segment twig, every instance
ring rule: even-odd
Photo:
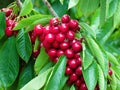
[[[54,16],[58,18],[58,16],[56,12],[54,10],[50,4],[47,0],[42,0],[46,6],[47,6],[49,10],[52,14]]]
[[[22,8],[22,2],[20,0],[16,0],[16,2],[20,9]]]

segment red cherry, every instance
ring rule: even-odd
[[[68,75],[72,74],[73,72],[71,68],[67,66],[66,69],[65,74]]]
[[[77,65],[80,66],[82,63],[82,61],[80,57],[78,58],[76,58]]]
[[[59,28],[62,33],[66,33],[69,29],[69,28],[68,24],[62,23],[60,27],[59,25]]]
[[[78,23],[77,20],[70,20],[69,25],[70,29],[74,29],[78,27]]]
[[[66,14],[62,16],[62,23],[68,23],[70,20],[70,16]]]
[[[34,29],[34,33],[36,33],[36,35],[41,35],[43,33],[43,29],[42,25],[39,24],[35,26]]]
[[[53,59],[53,62],[57,63],[58,61],[58,57],[57,57]]]
[[[56,26],[60,23],[59,22],[58,18],[54,18],[50,19],[50,23],[49,21],[50,26]]]
[[[76,59],[80,57],[80,53],[76,53],[74,56],[75,59],[76,57]]]
[[[39,36],[39,40],[43,42],[45,38],[44,34],[43,34]]]
[[[12,27],[12,26],[14,22],[13,20],[7,19],[6,22],[6,26],[8,27]]]
[[[39,56],[40,51],[39,50],[35,50],[35,52],[34,50],[32,54],[34,58],[37,58],[38,54]]]
[[[9,37],[13,35],[12,27],[7,27],[5,30],[6,37],[7,36]]]
[[[67,57],[68,58],[72,58],[74,55],[73,50],[69,49],[68,48],[65,52],[65,54]]]
[[[51,32],[51,33],[56,34],[60,33],[59,32],[59,27],[57,25],[56,27],[52,27]]]
[[[82,74],[82,67],[80,65],[76,70],[75,72],[77,76],[81,76]]]
[[[50,49],[51,47],[50,43],[46,42],[48,41],[43,41],[43,46],[44,46],[46,50]]]
[[[52,45],[53,45],[53,48],[59,48],[59,42],[55,41]]]
[[[60,57],[62,55],[64,55],[64,51],[60,50],[57,51],[57,56]]]
[[[33,31],[30,36],[31,41],[34,45],[36,39],[36,35]]]
[[[83,85],[82,83],[79,90],[87,90],[87,86],[85,84],[84,82]]]
[[[68,42],[64,42],[60,44],[60,48],[63,50],[65,50],[69,48],[69,43]]]
[[[75,83],[76,86],[79,87],[80,87],[81,83],[82,82],[78,79]]]
[[[55,49],[51,49],[48,51],[48,55],[51,57],[56,57],[57,55],[57,51]]]
[[[44,35],[49,34],[51,30],[52,30],[50,26],[46,26],[43,31],[43,33]]]
[[[67,40],[73,40],[75,37],[75,33],[72,31],[68,31],[67,34],[67,36],[65,36],[69,39]]]
[[[51,33],[47,34],[45,37],[45,40],[50,43],[53,43],[55,39],[55,38],[54,34],[49,34]]]
[[[62,42],[66,39],[65,38],[64,34],[60,33],[56,35],[56,39],[58,42]]]
[[[76,52],[80,52],[82,50],[82,46],[81,43],[77,42],[75,42],[74,44],[73,42],[72,49]]]
[[[77,75],[74,73],[70,75],[70,80],[71,82],[75,82],[77,79]]]
[[[110,76],[112,76],[112,72],[113,73],[111,69],[108,70],[110,71],[108,71]]]
[[[77,63],[75,59],[73,59],[69,61],[68,64],[71,69],[75,69],[77,67]]]
[[[12,11],[12,9],[8,8],[3,8],[2,11],[5,12],[6,16],[7,17],[11,15]]]

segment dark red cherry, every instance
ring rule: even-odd
[[[70,20],[70,16],[66,14],[64,16],[63,14],[61,21],[62,19],[62,23],[68,23]]]

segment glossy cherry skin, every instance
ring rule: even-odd
[[[83,85],[82,83],[79,89],[80,90],[87,90],[87,87],[84,82]]]
[[[60,33],[56,35],[56,41],[61,42],[63,42],[65,39],[65,35],[61,33]]]
[[[76,59],[71,59],[73,60],[69,60],[68,64],[71,69],[73,69],[77,68],[77,64]]]
[[[63,50],[65,50],[69,48],[69,43],[68,42],[64,42],[60,44],[60,48]]]
[[[111,77],[113,73],[111,69],[110,68],[108,72]]]
[[[62,55],[64,55],[64,51],[62,50],[58,50],[57,52],[57,56],[60,57]]]
[[[13,35],[12,27],[7,27],[5,30],[6,37],[7,36],[9,37]]]
[[[56,27],[52,27],[51,32],[51,33],[56,34],[60,33],[59,32],[59,27],[57,25]]]
[[[81,43],[77,42],[76,42],[72,44],[72,47],[73,51],[78,52],[82,51],[82,47]]]
[[[66,69],[65,74],[68,75],[72,74],[73,72],[71,68],[67,66]]]
[[[34,29],[34,33],[36,33],[36,35],[41,35],[43,33],[43,29],[42,25],[39,24],[35,26]]]
[[[70,16],[66,14],[64,15],[63,15],[61,20],[63,24],[64,23],[69,23],[70,19]]]
[[[65,36],[69,39],[67,40],[73,40],[75,37],[75,33],[72,31],[68,31],[67,34],[67,36]]]
[[[52,45],[54,49],[55,47],[56,49],[59,48],[60,44],[59,46],[59,42],[55,41],[54,41]]]
[[[38,54],[39,56],[40,51],[39,50],[35,50],[35,52],[34,50],[32,54],[34,58],[37,58]]]
[[[81,57],[77,57],[79,58],[76,58],[76,61],[78,66],[82,65],[82,61]]]
[[[80,65],[76,70],[75,72],[77,76],[81,76],[82,74],[82,67]]]
[[[69,25],[70,29],[76,29],[78,27],[78,23],[77,20],[70,20]]]
[[[70,75],[70,80],[71,82],[75,82],[77,79],[78,78],[76,74],[74,73]]]
[[[67,57],[68,58],[73,58],[74,54],[73,50],[69,49],[68,48],[65,52],[65,54]]]
[[[51,57],[56,57],[57,55],[57,51],[55,49],[51,49],[48,51],[48,55]]]
[[[51,27],[52,26],[56,26],[60,23],[59,22],[58,18],[51,18],[49,23]]]
[[[44,27],[43,33],[44,35],[49,34],[52,29],[50,26],[45,26],[47,27]]]
[[[48,43],[53,43],[55,39],[55,38],[54,34],[49,33],[49,35],[48,33],[45,37],[45,41],[50,42]]]
[[[62,23],[59,27],[59,28],[62,33],[66,33],[69,29],[69,25],[64,23]]]
[[[79,87],[80,87],[81,83],[81,80],[79,78],[75,83],[76,86]]]

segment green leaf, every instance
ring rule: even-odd
[[[112,66],[112,70],[114,70],[114,72],[118,79],[120,80],[120,66]]]
[[[59,60],[55,66],[48,80],[44,90],[60,90],[61,86],[60,88],[61,81],[62,83],[63,76],[65,73],[66,64],[66,60],[67,60],[65,56],[61,56],[59,59]]]
[[[30,14],[31,10],[32,12],[33,6],[32,1],[30,0],[25,0],[22,6],[21,13],[20,11],[20,16],[24,16],[28,14]]]
[[[107,53],[107,58],[108,56],[109,61],[117,65],[120,65],[117,59],[114,55],[109,52],[105,52]]]
[[[31,80],[34,76],[34,72],[33,67],[34,63],[32,59],[28,64],[26,64],[21,73],[19,78],[18,85],[17,89],[19,90],[21,88]]]
[[[69,0],[68,9],[69,9],[77,5],[79,1],[80,0]]]
[[[104,76],[104,74],[100,66],[98,64],[98,75],[99,73],[98,77],[98,81],[100,90],[108,90],[106,89],[107,85],[106,87],[107,82]]]
[[[86,15],[90,14],[98,8],[99,4],[99,0],[81,0],[80,4],[81,2],[80,7],[80,8],[83,14]],[[74,1],[75,0],[73,0],[73,1]]]
[[[88,35],[91,34],[89,35],[93,37],[96,38],[96,34],[92,28],[87,24],[83,22],[80,23],[81,29],[82,27],[85,31],[85,33],[86,31]]]
[[[117,10],[115,11],[114,18],[114,27],[118,26],[120,23],[120,17],[119,19],[120,15],[120,0],[118,0],[118,4],[117,2],[118,6],[117,4]]]
[[[68,77],[64,74],[61,80],[60,89],[61,90],[62,90],[65,85],[67,80],[68,80]]]
[[[19,68],[19,57],[17,53],[15,42],[15,37],[11,37],[7,39],[2,47],[1,46],[0,53],[0,87],[8,87],[12,85],[16,78],[18,74]]]
[[[34,66],[35,73],[38,74],[44,65],[46,65],[46,64],[48,61],[48,56],[46,52],[45,51],[44,47],[42,47],[40,51],[40,53],[37,58]]]
[[[52,16],[46,15],[36,14],[38,15],[34,15],[27,18],[25,18],[18,22],[18,23],[14,28],[14,30],[16,30],[29,26],[34,23],[38,20],[43,20],[44,22],[44,18],[50,19],[49,18]]]
[[[0,13],[0,39],[5,35],[5,31],[6,25],[5,13],[1,12]]]
[[[111,75],[112,80],[111,78],[110,83],[112,90],[117,90],[117,80],[115,75],[113,71],[112,77]]]
[[[45,84],[47,80],[49,75],[50,75],[51,71],[53,68],[51,68],[46,71],[40,74],[29,82],[22,88],[19,90],[38,90],[42,88]]]
[[[84,69],[82,70],[85,81],[87,86],[88,90],[94,90],[94,89],[96,86],[98,78],[98,71],[96,62],[93,62],[85,71]]]
[[[85,44],[82,44],[83,48],[83,60],[82,64],[85,70],[86,69],[92,64],[94,58],[90,53],[88,49],[88,46],[86,49]]]
[[[16,40],[16,45],[18,53],[23,60],[27,63],[29,61],[32,51],[32,46],[28,33],[24,33],[24,29],[21,29],[18,34]]]
[[[75,90],[75,86],[73,84],[70,89],[71,90]]]
[[[64,0],[59,0],[62,5],[63,5]]]

